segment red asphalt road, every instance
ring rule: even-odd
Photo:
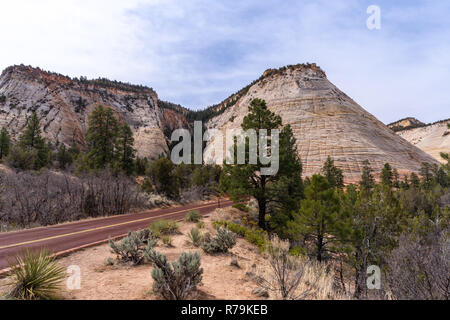
[[[114,216],[102,218],[62,224],[53,226],[36,228],[13,232],[0,233],[0,270],[7,268],[14,257],[25,249],[29,249],[33,250],[42,248],[46,248],[52,253],[57,255],[106,241],[110,238],[119,237],[125,235],[130,231],[135,231],[149,226],[150,223],[161,218],[172,220],[180,220],[184,218],[185,214],[191,210],[196,210],[203,215],[207,214],[218,208],[218,201],[201,204],[193,204],[180,207],[176,207],[154,210],[140,213]],[[232,201],[228,200],[220,200],[221,207],[227,207],[232,205]]]

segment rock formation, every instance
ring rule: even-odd
[[[432,156],[439,161],[444,162],[440,155],[441,152],[450,153],[450,130],[447,125],[450,121],[450,119],[437,122],[433,124],[425,125],[416,128],[397,130],[398,135]]]
[[[346,182],[356,182],[360,179],[362,163],[367,158],[376,172],[380,171],[385,162],[389,162],[401,172],[419,171],[421,162],[437,162],[433,158],[397,135],[328,81],[325,73],[313,63],[266,70],[260,78],[219,104],[201,111],[191,111],[178,105],[158,100],[156,92],[150,88],[101,79],[93,80],[75,79],[25,66],[15,66],[5,69],[0,77],[0,127],[6,126],[15,141],[26,124],[27,119],[34,110],[39,116],[45,137],[55,145],[63,143],[69,146],[75,144],[83,148],[87,147],[84,137],[89,113],[99,104],[112,108],[119,119],[128,123],[134,132],[135,144],[139,156],[153,158],[168,151],[171,132],[180,127],[191,129],[193,120],[203,120],[208,128],[238,128],[248,111],[248,105],[253,98],[265,99],[271,110],[281,116],[284,124],[290,124],[297,140],[298,151],[304,166],[304,175],[309,176],[318,172],[329,154],[333,157],[337,166],[343,168]],[[212,148],[218,143],[214,139],[206,148]]]
[[[140,156],[155,157],[162,153],[167,151],[168,146],[164,133],[164,129],[173,125],[180,125],[186,120],[177,113],[165,108],[159,108],[157,95],[155,91],[149,88],[110,81],[103,79],[96,80],[74,79],[22,65],[10,67],[4,70],[0,77],[0,127],[5,126],[9,131],[13,139],[16,140],[26,124],[28,118],[34,110],[40,119],[44,136],[55,145],[63,143],[69,146],[75,144],[82,148],[87,147],[84,138],[89,113],[99,104],[110,107],[121,121],[126,121],[132,128],[135,139],[135,146]]]
[[[430,156],[400,137],[355,102],[331,83],[324,72],[314,64],[285,67],[277,70],[267,70],[259,80],[245,90],[229,98],[227,103],[232,102],[231,106],[225,107],[223,103],[220,107],[221,113],[208,121],[207,127],[225,129],[239,127],[248,111],[248,105],[253,98],[260,98],[266,101],[269,109],[281,116],[284,124],[290,124],[297,140],[298,153],[303,163],[305,177],[319,172],[328,155],[335,159],[335,164],[343,170],[346,182],[356,182],[360,179],[363,161],[368,159],[375,172],[379,172],[387,161],[401,173],[415,172],[419,170],[421,162],[437,163],[435,159]],[[208,148],[216,148],[217,138],[209,144]]]

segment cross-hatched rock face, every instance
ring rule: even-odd
[[[447,125],[450,123],[450,120],[446,120],[437,123],[418,128],[410,129],[405,130],[397,132],[398,135],[432,156],[439,161],[443,163],[447,162],[439,155],[442,153],[450,153],[450,130]]]
[[[387,161],[401,173],[418,172],[421,162],[435,163],[436,160],[398,136],[391,130],[347,96],[330,82],[323,71],[313,64],[290,67],[262,78],[256,83],[231,107],[207,123],[207,127],[221,129],[224,133],[227,128],[239,128],[247,112],[250,102],[255,98],[260,98],[265,100],[270,110],[280,115],[284,125],[291,124],[297,143],[298,152],[304,166],[304,176],[309,176],[319,172],[326,159],[329,155],[335,160],[335,164],[343,170],[346,183],[359,182],[361,175],[363,161],[367,159],[375,171],[379,172]],[[213,139],[208,145],[206,154],[214,154],[213,149],[218,148],[218,139]]]
[[[74,143],[82,148],[87,147],[84,137],[87,127],[88,114],[99,104],[112,109],[120,120],[126,122],[131,126],[135,140],[135,147],[138,151],[138,155],[153,158],[167,151],[167,143],[162,129],[164,125],[161,120],[161,116],[165,111],[158,108],[158,96],[152,89],[128,85],[119,85],[113,82],[98,83],[74,80],[61,75],[45,72],[34,68],[22,66],[15,66],[5,69],[0,78],[0,127],[6,126],[12,136],[13,140],[17,140],[32,112],[36,112],[40,120],[44,136],[52,143],[56,145],[62,143],[69,146]]]

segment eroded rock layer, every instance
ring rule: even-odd
[[[281,116],[284,124],[290,124],[297,140],[298,153],[303,163],[305,176],[309,176],[320,171],[321,167],[329,154],[335,160],[335,164],[343,170],[346,182],[356,182],[360,180],[363,161],[367,159],[376,172],[381,171],[383,165],[388,162],[402,173],[415,172],[419,170],[421,162],[437,162],[433,158],[397,135],[331,83],[320,68],[313,64],[293,66],[276,70],[269,70],[239,98],[234,104],[219,115],[211,119],[206,126],[210,128],[219,128],[224,131],[228,128],[236,128],[240,126],[244,117],[248,112],[248,107],[252,98],[260,98],[266,101],[269,109]],[[217,138],[209,144],[208,148],[217,148]],[[211,153],[211,149],[206,152]]]

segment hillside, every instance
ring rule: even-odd
[[[0,127],[5,126],[15,141],[26,124],[27,119],[34,110],[40,119],[45,137],[53,144],[77,145],[82,149],[86,148],[85,134],[89,113],[99,104],[112,108],[116,115],[131,126],[135,139],[135,147],[139,156],[153,158],[168,151],[171,132],[177,128],[192,128],[193,120],[202,120],[208,128],[226,129],[240,126],[251,100],[256,97],[266,100],[270,109],[281,116],[284,124],[291,124],[297,141],[298,151],[304,166],[304,175],[309,176],[318,172],[328,155],[334,158],[337,166],[342,167],[346,182],[356,182],[360,177],[363,161],[368,159],[376,172],[380,171],[385,162],[389,162],[401,172],[418,171],[421,162],[436,162],[433,158],[400,137],[329,82],[324,71],[314,64],[300,64],[277,69],[266,70],[260,77],[219,104],[195,112],[176,104],[160,100],[152,88],[103,79],[92,80],[72,78],[26,66],[13,66],[4,70],[0,77]],[[207,148],[213,148],[217,142],[213,141]]]
[[[88,116],[95,106],[101,104],[112,109],[121,121],[126,121],[132,128],[135,139],[135,146],[140,156],[155,157],[168,150],[166,134],[170,132],[175,128],[188,126],[185,118],[178,111],[165,106],[159,107],[157,94],[153,89],[104,79],[91,80],[83,79],[74,79],[58,74],[46,72],[39,69],[21,65],[10,67],[4,70],[0,77],[0,127],[6,127],[15,141],[26,124],[27,118],[34,110],[40,119],[44,136],[55,145],[63,143],[69,146],[74,144],[84,149],[86,144],[84,135],[87,127]]]
[[[362,162],[367,159],[375,171],[379,172],[384,164],[388,162],[403,173],[419,170],[421,162],[427,162],[436,163],[436,160],[398,136],[390,129],[337,88],[328,80],[324,71],[314,64],[307,64],[284,67],[276,70],[268,69],[262,77],[247,89],[242,95],[236,96],[233,105],[225,109],[221,114],[214,117],[208,121],[207,127],[225,129],[239,127],[248,111],[248,106],[253,98],[257,97],[265,100],[270,110],[280,115],[284,124],[290,124],[297,140],[298,152],[304,167],[304,175],[309,176],[318,172],[329,154],[333,157],[337,166],[343,169],[346,182],[357,182],[360,178],[362,167]],[[207,147],[216,149],[218,141],[212,141]]]
[[[440,157],[440,153],[443,152],[447,153],[450,152],[450,130],[447,125],[450,121],[450,120],[446,120],[415,128],[405,129],[397,132],[398,135],[419,148],[425,152],[429,154],[439,161],[444,162],[444,160]]]

